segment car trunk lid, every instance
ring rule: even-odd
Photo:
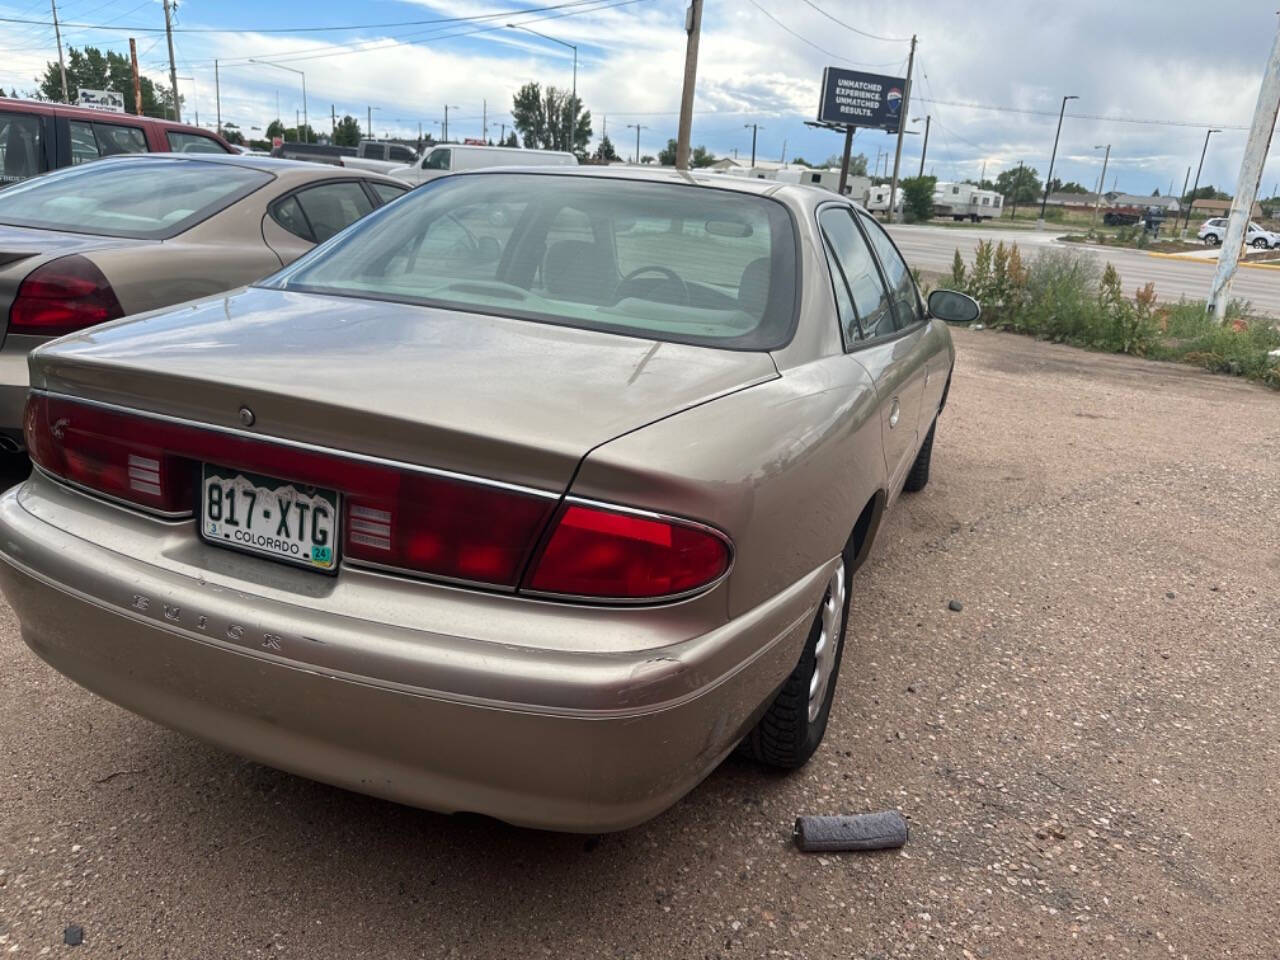
[[[601,443],[697,404],[778,376],[769,354],[718,350],[502,317],[395,303],[262,289],[251,289],[109,324],[63,339],[32,354],[32,384],[49,390],[210,424],[252,432],[554,491],[566,489],[582,456]]]

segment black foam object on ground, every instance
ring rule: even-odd
[[[909,829],[906,821],[896,810],[868,814],[832,816],[801,816],[796,819],[793,836],[797,847],[805,852],[863,851],[903,847],[908,839]]]

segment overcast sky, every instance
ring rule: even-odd
[[[941,179],[976,178],[1022,162],[1046,172],[1061,96],[1072,93],[1055,174],[1093,186],[1101,169],[1102,143],[1113,146],[1106,181],[1130,192],[1180,191],[1189,164],[1193,178],[1207,124],[1227,128],[1212,138],[1201,181],[1233,191],[1264,64],[1276,29],[1276,4],[1114,0],[943,2],[920,0],[706,0],[693,139],[718,154],[750,153],[750,123],[759,123],[758,157],[819,160],[839,150],[840,136],[804,126],[815,115],[822,69],[832,64],[903,76],[911,33],[920,37],[910,117],[933,116],[926,168]],[[290,125],[302,104],[300,78],[286,71],[245,62],[248,57],[274,58],[306,72],[308,111],[314,128],[328,129],[330,105],[363,119],[372,105],[376,133],[416,134],[419,124],[436,134],[447,102],[452,136],[480,136],[485,100],[492,137],[508,122],[512,92],[529,79],[568,87],[573,79],[571,50],[505,26],[507,15],[478,23],[426,24],[290,35],[254,31],[462,17],[556,5],[566,0],[440,0],[436,2],[303,0],[185,0],[178,15],[179,27],[230,31],[177,33],[178,69],[188,115],[211,127],[215,116],[213,58],[220,58],[222,117],[246,129],[266,126],[279,109]],[[579,1],[578,5],[509,18],[579,47],[578,88],[599,137],[604,121],[619,152],[632,155],[639,123],[641,153],[654,153],[676,132],[684,54],[684,0],[638,0],[603,10],[612,0]],[[51,27],[0,23],[0,85],[25,91],[55,52]],[[160,0],[62,0],[58,10],[64,22],[163,27]],[[165,80],[164,34],[136,32],[144,73]],[[97,44],[127,53],[129,34],[68,26],[65,45]],[[49,19],[46,0],[0,0],[0,16]],[[867,131],[855,138],[855,150],[872,158],[893,146],[888,135]],[[904,169],[917,172],[922,137],[910,136],[904,148]],[[1270,161],[1260,187],[1265,197],[1280,179],[1280,163]]]

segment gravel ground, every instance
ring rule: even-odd
[[[855,583],[849,650],[826,744],[803,772],[779,777],[732,759],[665,816],[624,834],[588,838],[523,831],[477,818],[448,818],[358,796],[245,762],[140,720],[80,690],[28,654],[6,607],[0,618],[0,955],[150,957],[662,957],[1251,958],[1276,955],[1274,927],[1280,895],[1277,627],[1280,623],[1280,395],[1233,380],[999,334],[962,332],[951,402],[939,428],[931,486],[901,501]],[[795,853],[788,835],[796,813],[900,809],[912,820],[912,840],[902,852],[822,856]],[[64,946],[64,928],[83,926],[83,946]]]

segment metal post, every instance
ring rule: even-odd
[[[919,177],[923,178],[925,166],[925,158],[927,150],[931,121],[931,115],[926,115],[926,127],[920,161]]]
[[[1062,124],[1065,111],[1065,105],[1068,100],[1079,98],[1074,95],[1063,96],[1057,129],[1048,173],[1046,177],[1044,194],[1040,211],[1040,215],[1037,221],[1037,229],[1044,230],[1045,211],[1052,181],[1053,168],[1056,158],[1056,151],[1059,141]]]
[[[372,139],[372,134],[371,113],[372,109],[371,106],[367,106],[367,116],[366,137]]]
[[[1192,190],[1192,196],[1198,189],[1198,183],[1202,171],[1204,159],[1206,154],[1209,137],[1214,133],[1222,131],[1216,129],[1211,129],[1206,132],[1204,144],[1202,148],[1202,153],[1195,177],[1195,181]],[[1185,238],[1189,227],[1189,222],[1192,205],[1195,199],[1191,198],[1188,202],[1187,210],[1181,237]]]
[[[310,133],[309,120],[307,110],[307,101],[305,81],[305,73],[298,71],[301,75],[302,85],[303,107],[303,125],[306,132],[304,142],[310,142]]]
[[[221,135],[222,131],[220,108],[220,87],[219,64],[217,59],[215,59],[215,91],[217,132]]]
[[[908,63],[907,76],[902,98],[895,155],[889,200],[888,222],[898,221],[900,216],[896,207],[896,196],[898,184],[902,149],[906,123],[909,108],[914,58],[917,39],[913,33],[911,41]]]
[[[136,43],[134,38],[130,38],[130,53],[133,90],[135,105],[135,114],[141,116],[142,114],[142,104],[140,84],[140,79],[138,67]]]
[[[851,150],[854,134],[856,128],[852,126],[846,126],[844,147],[842,156],[840,177],[838,187],[838,193],[843,197],[846,193],[851,154]]]
[[[1016,220],[1016,212],[1018,197],[1018,193],[1021,182],[1021,176],[1023,169],[1023,161],[1019,161],[1017,178],[1014,183],[1012,193],[1012,201],[1011,220]]]
[[[487,98],[482,100],[482,140],[487,144],[488,140],[487,131]]]
[[[168,47],[171,85],[173,100],[174,120],[180,122],[181,120],[180,102],[178,91],[172,34],[171,0],[163,0],[163,5],[165,20],[165,27]]]
[[[1238,262],[1276,122],[1280,111],[1280,29],[1278,29],[1265,68],[1249,135],[1242,160],[1223,242],[1208,299],[1208,310],[1218,323],[1224,322],[1232,280],[1237,270]]]
[[[639,124],[626,124],[628,129],[634,128],[636,131],[636,152],[634,157],[634,161],[638,166],[640,163],[640,135],[642,129],[647,129],[646,126]]]
[[[751,160],[751,167],[755,168],[756,157],[757,135],[759,125],[755,123],[744,124],[744,128],[750,128],[753,132],[752,137]]]
[[[676,155],[676,169],[687,169],[689,165],[691,129],[703,0],[691,0],[686,14],[687,43],[680,116],[679,120]]]
[[[1091,226],[1096,223],[1097,216],[1102,194],[1102,190],[1105,185],[1105,175],[1109,158],[1110,144],[1105,145],[1104,163],[1099,181],[1099,187],[1097,195],[1095,199],[1095,205],[1091,222]],[[1096,150],[1101,145],[1095,145]]]
[[[57,13],[56,4],[56,0],[51,0],[51,7],[56,40],[57,44],[63,102],[69,102],[68,88],[60,34],[60,28]]]

